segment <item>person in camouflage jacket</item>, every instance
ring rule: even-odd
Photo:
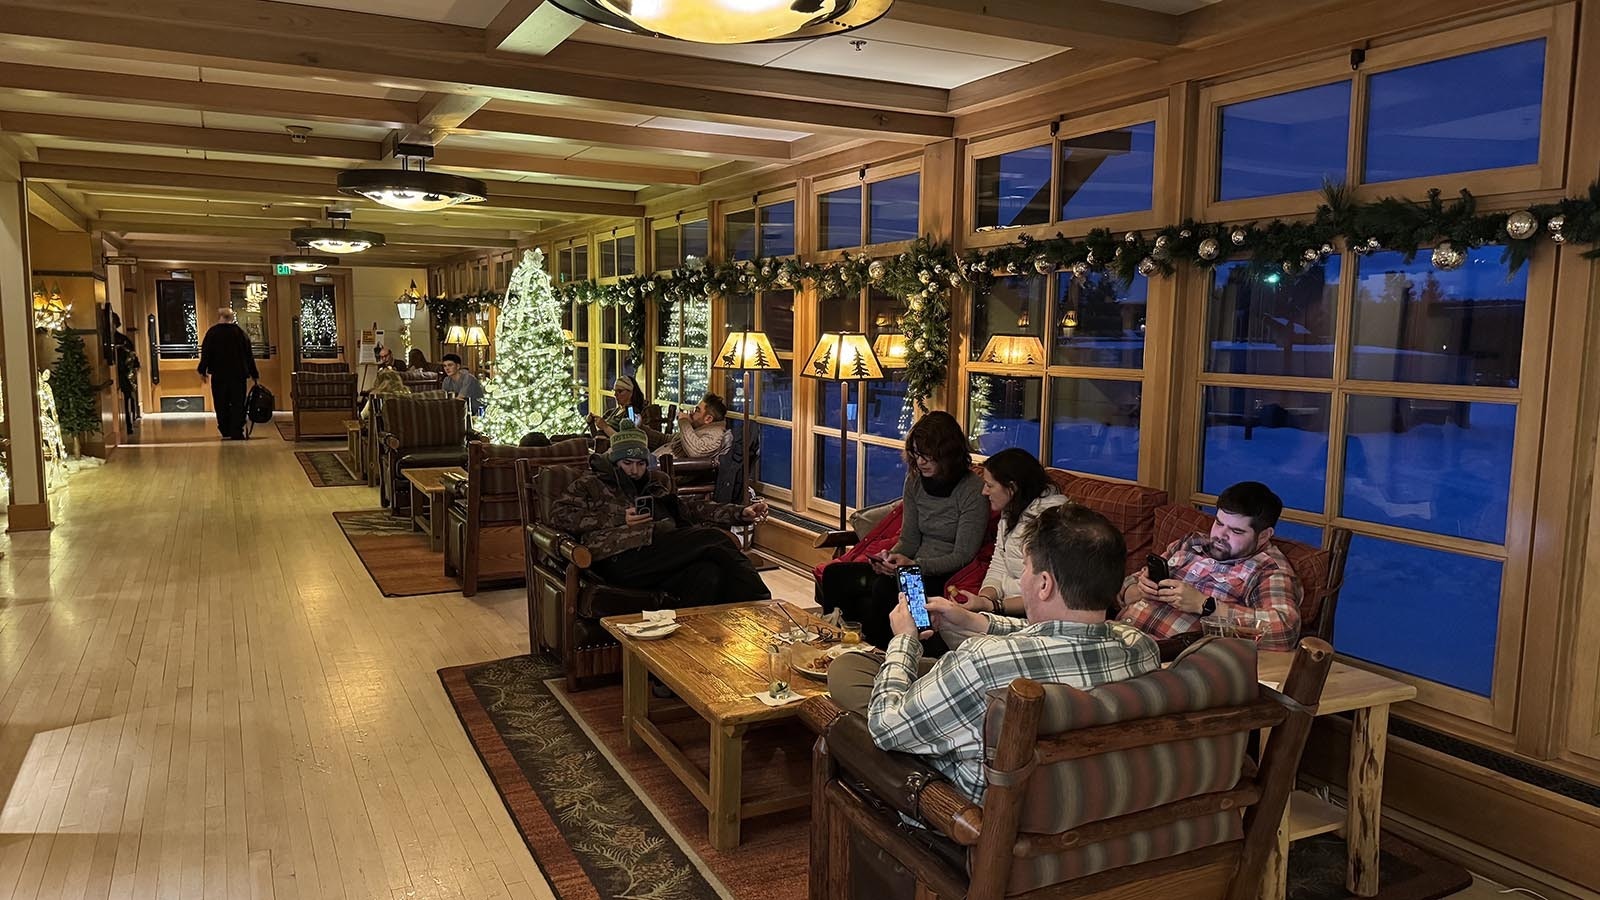
[[[689,606],[771,599],[770,591],[730,535],[719,527],[757,523],[768,514],[764,500],[745,507],[676,496],[665,473],[649,469],[646,435],[626,420],[612,438],[608,453],[591,457],[589,474],[573,481],[551,507],[551,525],[575,535],[594,554],[596,572],[613,585],[665,591]],[[649,512],[636,508],[638,497],[650,497]]]

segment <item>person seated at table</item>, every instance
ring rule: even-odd
[[[391,348],[385,345],[379,345],[376,349],[375,354],[376,364],[380,370],[393,370],[396,366],[394,356]]]
[[[1131,624],[1160,640],[1200,631],[1203,617],[1226,614],[1260,631],[1258,644],[1262,649],[1293,650],[1298,640],[1301,623],[1299,612],[1302,590],[1298,579],[1283,553],[1270,543],[1284,503],[1270,488],[1259,482],[1247,481],[1230,486],[1218,496],[1216,517],[1209,534],[1197,532],[1175,541],[1163,552],[1172,577],[1157,583],[1150,579],[1146,568],[1128,576],[1119,595],[1119,620]]]
[[[590,413],[589,420],[591,427],[608,436],[614,435],[621,421],[629,421],[636,425],[643,425],[649,402],[635,378],[629,375],[619,375],[613,385],[612,390],[616,405],[599,415]]]
[[[649,470],[645,433],[624,419],[613,434],[607,453],[592,456],[589,474],[575,480],[555,502],[551,512],[551,524],[578,537],[594,556],[593,569],[611,585],[663,591],[675,597],[680,607],[771,599],[771,594],[759,574],[724,527],[760,522],[768,514],[765,501],[742,507],[675,495],[665,473]]]
[[[986,459],[982,465],[983,491],[991,510],[1000,513],[993,555],[981,588],[976,592],[953,590],[948,592],[950,598],[965,605],[970,611],[1012,616],[1023,614],[1020,581],[1025,564],[1024,553],[1027,531],[1043,510],[1066,504],[1069,500],[1055,488],[1041,462],[1028,451],[1010,447]],[[971,634],[947,626],[939,632],[948,647],[953,648]]]
[[[428,361],[423,351],[419,348],[413,347],[409,351],[405,367],[407,371],[433,371],[433,368]]]
[[[896,545],[868,563],[834,563],[824,568],[820,588],[823,611],[839,610],[845,620],[862,622],[864,639],[879,647],[885,646],[891,636],[888,617],[898,594],[897,569],[902,566],[919,566],[928,595],[943,593],[945,581],[973,560],[982,547],[989,520],[989,504],[983,497],[983,480],[972,472],[966,435],[950,413],[937,411],[924,415],[913,427],[905,439],[905,459],[908,471],[903,491],[901,529]]]
[[[919,632],[903,594],[889,616],[894,635],[881,663],[868,654],[846,653],[828,667],[828,689],[837,705],[863,715],[878,748],[920,755],[963,793],[981,803],[984,786],[984,724],[990,691],[1007,687],[1017,677],[1088,688],[1145,675],[1160,667],[1157,643],[1134,627],[1106,620],[1124,570],[1125,544],[1122,535],[1105,517],[1087,507],[1070,505],[1049,508],[1038,514],[1026,536],[1019,590],[1025,616],[1018,618],[977,612],[943,597],[929,597],[927,605],[934,628],[953,628],[976,635],[934,661],[923,659]]]
[[[671,456],[680,460],[718,457],[732,445],[732,435],[726,423],[727,408],[724,399],[716,393],[707,393],[693,409],[678,415],[678,430],[655,452],[658,457]]]
[[[375,376],[373,387],[363,399],[359,417],[364,421],[371,421],[374,397],[405,396],[412,393],[398,372],[392,369],[380,369]]]
[[[459,355],[451,353],[443,356],[444,374],[439,387],[451,395],[464,398],[470,411],[476,414],[482,407],[484,392],[481,384],[475,376],[465,368]]]

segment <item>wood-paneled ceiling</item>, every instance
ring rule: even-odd
[[[33,210],[57,227],[102,231],[123,251],[143,258],[252,263],[291,250],[288,229],[321,222],[327,206],[354,210],[353,226],[385,232],[389,246],[345,259],[355,265],[429,264],[475,248],[512,247],[530,234],[584,216],[638,216],[647,198],[822,157],[869,142],[908,148],[968,133],[1021,99],[1054,87],[1203,54],[1218,55],[1253,30],[1349,4],[1349,0],[898,0],[884,20],[847,35],[793,43],[711,47],[637,37],[579,23],[542,0],[118,0],[0,0],[0,139],[22,158]],[[384,142],[396,138],[437,144],[432,168],[484,178],[491,191],[486,205],[410,215],[337,194],[336,172],[359,165],[386,166]],[[311,129],[302,141],[291,138],[289,127]]]

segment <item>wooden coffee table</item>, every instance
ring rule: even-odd
[[[638,614],[603,618],[600,623],[617,639],[623,648],[624,730],[629,748],[650,747],[708,811],[710,844],[721,851],[739,846],[741,819],[809,805],[809,784],[795,784],[792,790],[747,799],[743,795],[743,758],[749,729],[795,720],[800,702],[772,709],[749,696],[770,689],[766,649],[773,634],[794,627],[772,601],[685,609],[679,612],[680,628],[665,639],[634,640],[616,626],[642,620]],[[710,727],[709,771],[704,771],[651,720],[649,673],[665,684]],[[826,684],[794,673],[790,680],[791,689],[805,696],[826,694]],[[783,606],[803,625],[827,627],[820,619],[789,604]]]
[[[411,503],[411,513],[414,526],[427,533],[430,551],[439,551],[442,540],[444,516],[443,502],[447,476],[466,477],[466,470],[461,466],[416,468],[403,470],[403,475],[412,486]],[[418,504],[419,493],[426,498],[426,503]]]

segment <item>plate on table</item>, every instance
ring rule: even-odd
[[[618,629],[634,640],[644,641],[660,639],[669,636],[681,627],[681,623],[675,620],[620,624]]]
[[[812,651],[797,651],[801,659],[791,664],[793,670],[812,679],[826,681],[828,668],[834,660],[847,653],[864,651],[844,645],[835,645],[829,648]]]

